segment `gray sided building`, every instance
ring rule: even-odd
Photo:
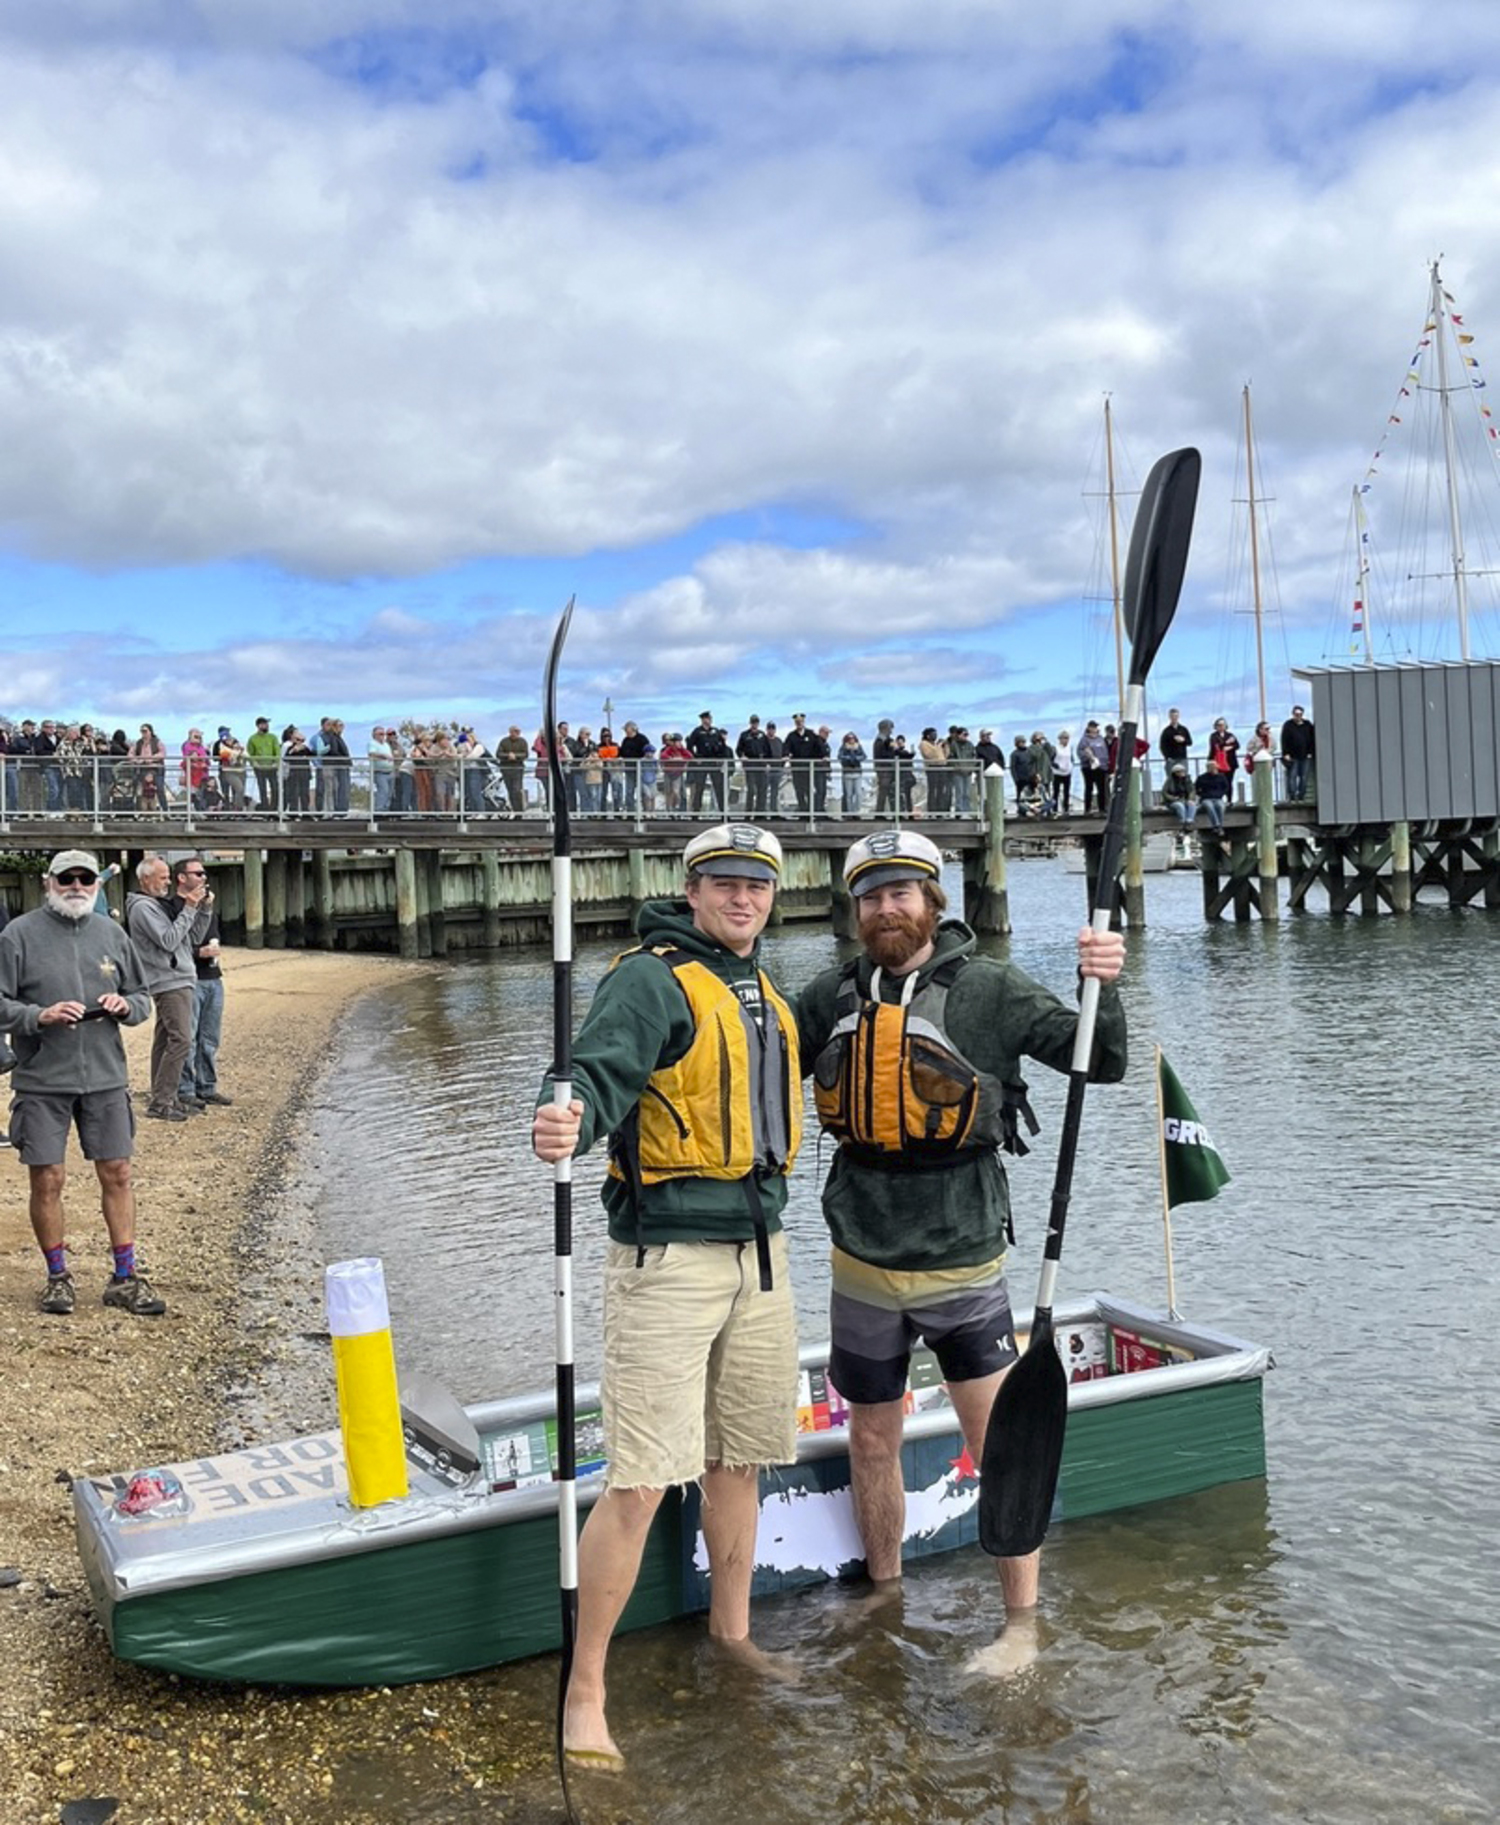
[[[1322,826],[1500,818],[1500,662],[1476,661],[1328,668],[1295,668],[1293,675],[1310,685],[1309,715],[1316,728],[1317,820]]]

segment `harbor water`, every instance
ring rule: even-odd
[[[713,1657],[697,1620],[621,1638],[611,1656],[611,1720],[632,1765],[619,1781],[583,1777],[577,1796],[584,1818],[656,1825],[709,1821],[751,1803],[763,1825],[1241,1825],[1475,1822],[1497,1817],[1500,1618],[1500,1279],[1494,1264],[1500,1149],[1492,1079],[1500,919],[1424,904],[1411,919],[1334,920],[1316,912],[1272,926],[1204,926],[1195,873],[1150,878],[1147,929],[1132,936],[1124,984],[1133,1056],[1126,1083],[1089,1093],[1059,1297],[1101,1289],[1166,1304],[1151,1043],[1161,1042],[1235,1176],[1218,1200],[1174,1213],[1177,1302],[1186,1317],[1270,1346],[1267,1480],[1055,1528],[1044,1559],[1041,1659],[1004,1685],[965,1672],[1000,1618],[993,1568],[977,1549],[922,1563],[895,1604],[867,1610],[853,1588],[828,1587],[758,1605],[757,1637],[798,1664],[798,1684],[757,1684]],[[553,1351],[551,1175],[528,1151],[529,1116],[550,1044],[551,958],[536,952],[436,969],[363,1003],[348,1020],[315,1122],[306,1180],[327,1258],[382,1256],[400,1366],[438,1376],[465,1400],[548,1385]],[[1011,865],[1012,939],[985,942],[1070,996],[1083,883],[1052,860]],[[1029,1307],[1039,1264],[1065,1081],[1039,1068],[1030,1075],[1044,1134],[1012,1172],[1018,1239],[1011,1266],[1013,1299]],[[540,1771],[528,1790],[474,1795],[472,1812],[429,1811],[409,1762],[373,1778],[364,1801],[371,1819],[543,1821],[561,1816],[554,1776]],[[799,1167],[788,1217],[803,1338],[826,1334],[826,1249],[812,1146]],[[601,1238],[597,1155],[576,1171],[576,1319],[580,1379],[597,1375]],[[558,1671],[550,1658],[478,1676],[512,1717],[549,1715]],[[768,939],[771,968],[793,990],[839,954],[826,929],[792,926]],[[591,944],[578,957],[577,1017],[618,946]]]

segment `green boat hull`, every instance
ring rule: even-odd
[[[172,1564],[172,1523],[162,1522],[141,1562],[111,1563],[108,1497],[123,1485],[119,1478],[74,1489],[82,1555],[113,1650],[120,1658],[201,1678],[294,1686],[357,1686],[408,1683],[471,1671],[554,1650],[560,1642],[555,1491],[545,1488],[513,1493],[509,1506],[486,1493],[477,1507],[449,1496],[430,1500],[420,1525],[374,1528],[351,1546],[351,1528],[328,1529],[321,1551],[303,1544],[297,1562],[277,1563],[261,1541],[193,1575]],[[1266,1475],[1261,1375],[1269,1360],[1262,1350],[1242,1375],[1177,1386],[1188,1370],[1158,1371],[1164,1391],[1145,1398],[1111,1398],[1106,1382],[1075,1392],[1053,1519],[1062,1522],[1172,1499],[1219,1485]],[[860,1569],[848,1500],[849,1467],[841,1437],[828,1430],[808,1440],[797,1466],[765,1475],[755,1595],[764,1597]],[[977,1489],[949,1410],[923,1415],[925,1434],[908,1437],[903,1453],[911,1533],[903,1550],[910,1561],[978,1543]],[[695,1491],[663,1502],[621,1629],[651,1626],[708,1607]],[[201,1461],[200,1496],[214,1460]],[[288,1480],[259,1477],[261,1488]]]

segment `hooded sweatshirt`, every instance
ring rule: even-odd
[[[926,1166],[906,1161],[881,1167],[857,1161],[840,1145],[823,1191],[823,1212],[836,1245],[859,1260],[884,1269],[914,1272],[981,1265],[1004,1257],[1010,1204],[1006,1173],[995,1149],[977,1149],[955,1161]],[[944,1023],[948,1038],[975,1067],[1009,1084],[1021,1080],[1020,1060],[1026,1056],[1065,1074],[1070,1070],[1078,1014],[1014,965],[974,955],[975,934],[959,920],[944,920],[936,930],[934,955],[916,971],[919,988],[941,964],[955,958],[967,959],[949,990]],[[821,973],[797,998],[803,1073],[812,1072],[837,1023],[840,965]],[[1115,986],[1100,989],[1090,1081],[1118,1082],[1126,1070],[1125,1014]],[[906,978],[882,972],[881,1002],[900,1002]],[[873,973],[869,957],[859,959],[856,983],[866,993]]]
[[[144,1022],[152,1010],[137,954],[129,938],[110,920],[89,915],[76,921],[45,906],[12,920],[0,934],[0,1030],[9,1034],[17,1060],[12,1080],[16,1092],[74,1095],[124,1088],[128,1082],[125,1053],[118,1026]],[[40,1012],[61,1000],[76,1000],[91,1008],[108,992],[125,996],[131,1010],[122,1024],[108,1016],[67,1025],[40,1025]]]
[[[576,1156],[580,1156],[626,1121],[653,1071],[679,1061],[689,1050],[696,1032],[684,991],[665,961],[644,951],[626,953],[601,982],[572,1048],[573,1094],[585,1106]],[[743,1187],[738,1181],[682,1178],[645,1186],[639,1239],[651,1245],[690,1240],[749,1241],[755,1233]],[[743,959],[697,929],[686,901],[655,901],[643,905],[635,924],[643,946],[668,942],[707,967],[730,987],[753,980],[759,972],[759,948]],[[630,1186],[610,1175],[601,1188],[611,1239],[627,1245],[638,1242],[636,1215]],[[760,1180],[760,1194],[770,1232],[778,1229],[786,1200],[786,1176],[777,1173]],[[551,1101],[550,1073],[539,1101]]]
[[[174,919],[166,899],[135,890],[126,897],[126,925],[138,952],[146,987],[153,997],[177,989],[195,987],[197,976],[194,960],[195,947],[206,937],[212,918],[212,905],[183,906]]]

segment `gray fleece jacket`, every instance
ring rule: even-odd
[[[212,917],[212,906],[206,903],[198,906],[184,905],[174,919],[166,899],[135,890],[128,895],[126,905],[126,926],[138,952],[147,990],[154,996],[177,989],[196,987],[197,976],[193,949],[207,933]]]
[[[75,921],[44,906],[11,921],[0,934],[0,1031],[8,1033],[17,1059],[12,1080],[15,1091],[74,1095],[126,1087],[128,1070],[118,1023],[110,1016],[69,1025],[40,1026],[40,1012],[60,1000],[74,1000],[95,1007],[103,994],[116,993],[125,997],[131,1010],[123,1025],[138,1025],[150,1015],[151,1003],[133,943],[112,921],[91,914]]]

